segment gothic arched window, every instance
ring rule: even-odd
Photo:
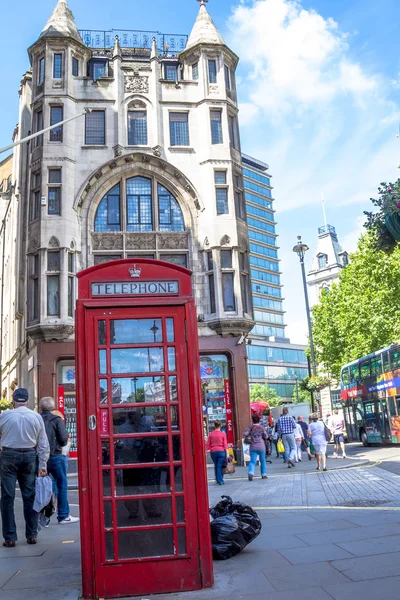
[[[113,232],[121,230],[120,199],[120,184],[116,184],[103,198],[98,207],[95,218],[95,231],[100,232]]]
[[[158,184],[158,202],[159,224],[159,231],[184,231],[184,224],[183,215],[178,203],[172,194],[164,187],[160,184]]]
[[[151,178],[140,176],[135,176],[115,185],[102,199],[96,211],[94,226],[95,232],[115,232],[119,231],[136,232],[149,232],[157,230],[163,232],[185,232],[184,216],[178,202],[172,193],[161,184]]]

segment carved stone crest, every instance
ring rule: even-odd
[[[146,155],[142,155],[142,162],[145,163],[150,163],[150,157]]]
[[[110,163],[109,166],[110,169],[114,169],[117,168],[118,164],[116,161],[114,161]]]
[[[229,236],[228,235],[224,235],[221,239],[220,244],[221,246],[228,245],[230,244],[231,240]]]
[[[158,145],[153,148],[152,149],[154,156],[159,157],[161,157],[162,153],[162,147]]]
[[[149,77],[144,76],[140,76],[136,70],[132,76],[129,75],[125,76],[125,92],[148,93],[149,91]]]
[[[123,148],[122,146],[118,144],[113,148],[114,152],[114,157],[118,157],[122,155]]]
[[[102,176],[103,174],[101,170],[99,170],[95,175],[96,179],[99,180]]]

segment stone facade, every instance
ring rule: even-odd
[[[19,228],[16,237],[16,277],[14,314],[18,314],[19,339],[25,343],[18,345],[18,384],[28,387],[32,398],[57,394],[58,360],[74,361],[74,322],[73,309],[76,293],[75,272],[102,261],[140,256],[183,262],[192,270],[202,350],[209,353],[226,350],[241,381],[247,382],[245,354],[236,341],[253,327],[251,302],[247,279],[241,276],[248,270],[247,227],[241,198],[235,197],[234,179],[242,174],[234,72],[239,58],[225,45],[203,3],[187,45],[179,54],[157,46],[156,38],[147,48],[124,47],[117,36],[113,47],[98,48],[84,43],[65,1],[60,0],[40,36],[29,49],[31,68],[21,82],[18,139],[64,119],[75,119],[21,147],[14,159]],[[139,216],[131,210],[129,192],[132,178],[142,178],[151,185],[152,220],[149,226],[142,226],[141,199],[137,197]],[[171,210],[182,216],[184,225],[181,229],[162,225],[160,193],[170,194]],[[139,141],[130,139],[129,119],[139,115],[146,127],[146,135]],[[113,218],[107,194],[118,185],[118,225],[109,225]],[[221,265],[221,249],[231,251],[231,263],[227,269]],[[241,399],[243,420],[250,416],[246,393]],[[107,207],[106,224],[98,225],[100,204]],[[223,206],[217,205],[216,194],[222,188]],[[185,122],[173,131],[173,118]],[[212,117],[218,120],[217,130],[213,129]]]

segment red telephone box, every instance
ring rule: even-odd
[[[79,272],[79,295],[76,314],[77,418],[78,418],[83,597],[89,599],[184,591],[211,587],[213,583],[207,484],[202,424],[202,411],[196,313],[192,292],[190,271],[176,265],[148,259],[128,260],[114,261]]]

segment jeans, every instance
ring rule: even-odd
[[[57,517],[59,522],[63,520],[69,516],[70,512],[68,501],[68,490],[67,475],[65,459],[62,454],[52,454],[47,464],[48,473],[54,478],[57,488],[57,510],[58,514]]]
[[[218,484],[223,484],[224,482],[222,470],[224,464],[226,460],[226,452],[222,451],[210,452],[212,460],[214,464],[215,473],[215,477]]]
[[[25,522],[25,534],[27,539],[37,537],[38,531],[38,519],[39,515],[33,510],[33,506],[35,497],[35,485],[37,474],[37,454],[35,450],[31,449],[22,450],[8,449],[3,449],[0,461],[1,493],[1,511],[3,531],[3,536],[6,541],[17,541],[17,534],[14,511],[14,506],[16,482],[18,481],[22,496]]]
[[[250,455],[251,459],[249,464],[248,473],[250,475],[254,475],[256,462],[259,457],[260,464],[261,476],[267,476],[266,450],[250,450]]]
[[[301,460],[302,458],[302,451],[301,447],[302,443],[301,441],[296,441],[296,459]]]
[[[56,499],[58,498],[58,490],[56,481],[53,477],[52,479],[52,490],[54,494]],[[68,464],[69,456],[67,455],[62,455],[66,466],[66,471],[68,474]]]
[[[293,433],[291,434],[283,434],[282,436],[282,440],[285,447],[285,452],[286,460],[294,462],[295,461],[296,451],[296,444],[294,435]]]

